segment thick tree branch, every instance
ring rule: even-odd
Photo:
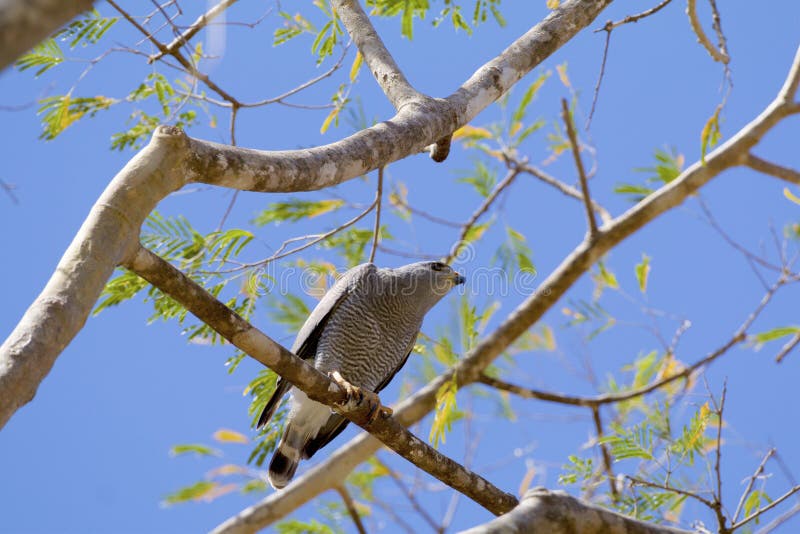
[[[435,407],[436,393],[442,385],[456,375],[459,386],[478,381],[486,367],[516,339],[541,318],[594,263],[613,247],[663,213],[679,205],[690,195],[728,168],[744,164],[748,153],[768,131],[785,117],[796,112],[793,97],[800,79],[800,47],[798,49],[785,83],[778,96],[761,114],[707,156],[705,165],[698,161],[686,169],[675,179],[599,230],[598,238],[594,243],[582,242],[541,284],[538,290],[512,311],[499,327],[480,341],[456,367],[438,377],[396,407],[394,417],[407,426],[420,420]],[[369,435],[359,435],[343,446],[331,456],[298,478],[279,494],[273,494],[255,505],[244,510],[218,527],[215,532],[247,532],[263,528],[328,489],[379,449],[380,443]]]
[[[550,491],[540,486],[526,492],[520,504],[511,512],[484,524],[462,532],[461,534],[501,534],[513,532],[519,534],[537,533],[562,534],[690,534],[686,531],[660,525],[646,523],[582,501],[561,491]]]
[[[12,63],[21,55],[49,36],[80,13],[91,8],[94,0],[0,0],[0,70],[4,69]]]
[[[359,0],[333,0],[333,7],[361,53],[370,71],[387,97],[395,108],[399,110],[406,103],[420,99],[421,95],[412,87],[388,50],[361,6]]]

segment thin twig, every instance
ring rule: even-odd
[[[751,491],[757,478],[762,474],[765,468],[767,461],[772,457],[776,450],[772,447],[765,455],[761,461],[757,469],[749,479],[747,486],[741,496],[736,509],[732,518],[732,522],[736,522],[745,502]]]
[[[692,498],[700,502],[709,508],[713,508],[713,503],[709,500],[695,493],[668,485],[656,483],[628,475],[624,476],[635,485],[645,486],[672,492]]]
[[[604,433],[599,406],[596,405],[591,407],[592,416],[603,461],[603,468],[608,479],[610,489],[614,501],[619,500],[619,492],[616,485],[616,478],[613,472],[612,465],[612,458],[607,444],[601,441],[603,437]]]
[[[784,345],[778,353],[775,358],[776,363],[781,363],[786,356],[800,343],[800,332],[794,335],[791,340]]]
[[[733,524],[730,528],[731,531],[735,530],[743,526],[759,516],[775,507],[787,499],[800,491],[800,485],[799,485],[792,488],[780,497],[776,499],[766,506],[754,512],[740,521]]]
[[[599,75],[594,89],[592,102],[589,114],[585,124],[585,129],[589,130],[593,116],[595,112],[596,106],[598,100],[600,88],[604,77],[610,43],[611,33],[612,33],[611,29],[602,28],[606,31],[606,35]],[[666,0],[667,3],[672,0]]]
[[[408,500],[412,507],[435,532],[439,532],[440,530],[438,525],[428,512],[423,508],[414,494],[406,485],[402,480],[399,474],[388,466],[387,464],[375,456],[375,460],[380,466],[384,468],[390,477],[401,492]]]
[[[564,194],[583,202],[584,198],[579,190],[561,181],[542,170],[537,167],[522,163],[515,163],[516,167],[523,172],[531,175],[543,182],[555,188]],[[612,222],[613,218],[609,212],[601,205],[592,199],[592,207],[598,214],[604,223]]]
[[[178,50],[192,38],[196,34],[210,22],[238,0],[222,0],[203,14],[182,33],[157,53],[150,56],[147,63],[152,63],[165,55],[172,54],[174,50]]]
[[[359,534],[367,534],[351,495],[344,485],[337,485],[335,489],[342,499],[349,514],[355,524]]]
[[[459,236],[444,261],[448,263],[459,254],[458,253],[465,244],[465,240],[470,231],[481,216],[486,213],[502,191],[512,184],[521,171],[516,168],[512,168],[507,174],[501,182],[497,184],[492,191],[470,217],[468,221],[463,225]]]
[[[727,525],[727,519],[725,515],[723,507],[721,463],[722,454],[721,450],[722,440],[721,436],[723,424],[723,414],[727,391],[727,384],[725,381],[720,400],[718,405],[712,394],[711,399],[714,406],[714,410],[717,416],[717,430],[715,452],[714,472],[716,479],[716,490],[712,507],[715,513],[717,519],[720,532],[724,534],[733,531]]]
[[[179,50],[174,50],[168,54],[175,58],[188,73],[200,80],[208,87],[225,100],[231,103],[238,103],[237,99],[215,84],[206,74],[199,71],[196,66],[182,55]],[[166,51],[166,46],[153,36],[151,32],[138,23],[128,12],[123,9],[113,0],[108,0],[108,3],[116,10],[132,25],[139,31],[160,51]]]
[[[565,123],[579,177],[589,230],[590,241],[596,240],[598,229],[590,196],[586,174],[580,153],[580,148],[568,104],[566,99],[562,98],[562,119]]]
[[[716,61],[727,65],[730,59],[726,52],[719,49],[713,46],[713,45],[705,33],[698,18],[696,10],[696,0],[687,0],[686,14],[687,14],[693,31],[697,37],[699,42],[708,52],[712,58]]]
[[[380,167],[378,170],[378,179],[375,203],[375,213],[376,211],[372,246],[369,258],[369,263],[374,263],[375,255],[379,241],[381,218],[382,199],[383,183],[384,167]]]
[[[635,23],[644,18],[655,14],[672,1],[673,0],[663,0],[662,2],[652,8],[637,14],[626,16],[625,18],[615,22],[609,21],[601,28],[595,30],[595,33],[602,31],[610,31],[622,25],[630,23]]]

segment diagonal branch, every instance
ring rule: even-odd
[[[387,97],[395,108],[399,110],[403,105],[414,100],[418,100],[421,96],[410,84],[379,36],[369,18],[363,10],[359,0],[334,0],[332,4],[336,14],[340,18],[363,57],[372,74]]]
[[[183,32],[172,41],[157,52],[148,58],[148,63],[152,63],[158,60],[165,55],[171,55],[178,50],[209,23],[238,0],[221,0],[220,2],[201,15]]]
[[[580,147],[575,130],[568,104],[566,99],[562,98],[561,102],[562,106],[562,119],[565,124],[572,151],[579,177],[584,205],[589,228],[589,237],[591,241],[597,238],[598,230],[588,186],[588,181],[580,153]]]
[[[512,532],[527,533],[558,533],[573,532],[583,534],[689,534],[689,532],[666,526],[646,523],[638,520],[586,502],[573,497],[562,491],[549,491],[541,486],[526,492],[519,506],[509,513],[490,522],[462,532],[462,534],[478,534]]]
[[[500,490],[483,478],[442,454],[415,436],[393,418],[379,418],[371,422],[367,402],[350,411],[345,393],[338,385],[307,362],[299,358],[257,329],[172,265],[147,249],[140,247],[136,254],[123,265],[169,296],[239,349],[271,369],[307,394],[309,398],[335,408],[342,415],[380,439],[386,446],[449,486],[474,500],[495,514],[505,513],[517,504],[517,498]]]
[[[796,185],[800,185],[800,172],[796,170],[778,165],[758,157],[750,153],[747,157],[745,165],[756,171],[785,181]]]
[[[517,338],[540,319],[594,263],[613,247],[660,215],[681,204],[685,199],[726,169],[743,164],[749,152],[767,132],[785,117],[797,111],[792,99],[795,95],[786,88],[797,88],[800,78],[800,47],[798,49],[784,86],[775,100],[757,117],[707,156],[705,165],[698,161],[683,171],[675,180],[665,185],[607,225],[594,243],[581,242],[573,251],[541,284],[538,290],[511,312],[498,328],[484,338],[453,368],[436,378],[395,408],[394,416],[405,425],[410,425],[422,419],[435,407],[436,391],[455,374],[460,386],[479,380],[485,368]],[[370,436],[360,435],[341,447],[328,458],[299,477],[279,494],[274,494],[225,521],[213,532],[242,532],[263,528],[332,487],[355,467],[378,450],[380,443]]]
[[[551,186],[568,196],[583,202],[584,198],[581,191],[561,181],[542,170],[537,167],[532,166],[528,164],[520,164],[515,162],[515,166],[525,173],[530,175]],[[600,217],[604,224],[610,222],[613,218],[607,210],[593,199],[590,199],[593,209]]]

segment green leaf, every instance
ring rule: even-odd
[[[654,191],[654,189],[644,186],[635,185],[633,184],[622,183],[615,186],[614,191],[615,193],[622,194],[631,195],[631,200],[635,202],[639,202]]]
[[[207,499],[218,486],[217,482],[205,481],[201,481],[191,485],[180,489],[168,495],[164,499],[164,504],[169,505],[192,501]]]
[[[525,92],[517,107],[512,115],[511,124],[521,123],[524,118],[529,105],[535,97],[537,93],[551,74],[551,71],[542,71]]]
[[[794,326],[790,326],[786,327],[780,327],[776,328],[750,336],[752,340],[759,344],[761,344],[800,333],[800,327]]]
[[[40,136],[41,139],[50,140],[54,139],[68,127],[86,115],[92,117],[99,111],[107,109],[119,101],[105,96],[88,97],[73,97],[68,93],[67,95],[50,97],[40,100],[40,106],[38,114],[43,116],[42,121],[43,132]]]
[[[722,109],[722,103],[716,107],[715,111],[705,124],[701,133],[701,160],[702,164],[705,164],[705,159],[708,149],[716,145],[719,141],[721,137],[719,126],[719,116]]]
[[[259,213],[252,222],[258,226],[285,221],[292,221],[294,222],[315,217],[338,210],[345,205],[345,201],[340,199],[331,199],[315,201],[311,201],[296,199],[292,199],[282,202],[271,203],[268,208]]]
[[[458,182],[471,184],[479,195],[483,197],[488,197],[497,182],[497,174],[496,170],[490,168],[480,161],[476,161],[473,169],[466,174],[462,173],[461,177],[457,179]]]
[[[452,429],[452,423],[463,417],[463,413],[457,409],[456,396],[458,388],[455,379],[455,375],[453,375],[453,379],[446,382],[438,389],[436,396],[436,409],[429,436],[429,440],[436,449],[439,443],[445,443],[446,439],[446,434]]]
[[[646,293],[649,275],[650,273],[650,257],[643,253],[641,262],[635,266],[635,272],[639,287],[642,293]]]
[[[53,38],[49,38],[36,45],[30,52],[20,57],[15,63],[18,70],[23,71],[38,67],[38,69],[35,73],[36,78],[48,70],[63,62],[64,58],[62,50]]]
[[[200,444],[182,444],[173,446],[170,450],[170,456],[178,456],[192,453],[201,456],[221,456],[221,452],[208,446]]]

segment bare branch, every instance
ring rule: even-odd
[[[592,416],[595,427],[596,434],[596,438],[599,444],[603,461],[603,469],[607,478],[612,496],[615,501],[619,498],[619,492],[616,485],[616,480],[613,471],[611,454],[606,443],[600,442],[604,435],[603,425],[601,419],[599,406],[596,405],[591,407]]]
[[[453,369],[442,374],[396,407],[394,417],[407,426],[422,418],[435,407],[436,393],[443,384],[455,375],[460,386],[478,380],[485,368],[517,338],[541,318],[592,265],[614,246],[663,213],[680,204],[690,195],[728,168],[743,164],[747,154],[771,128],[800,107],[783,97],[789,87],[795,87],[800,73],[800,48],[781,93],[761,114],[709,154],[704,165],[699,161],[688,167],[674,180],[649,196],[607,225],[594,243],[582,242],[540,285],[538,290],[517,307],[493,332],[485,336]],[[269,497],[228,520],[220,529],[245,524],[249,529],[262,528],[329,488],[377,450],[379,446],[378,441],[362,435],[345,444],[329,458],[308,471],[279,493]],[[560,9],[578,7],[575,3],[565,2]],[[734,344],[743,341],[743,333],[730,342]],[[478,82],[470,81],[464,87],[475,87]],[[719,354],[712,353],[707,360],[712,361]],[[745,329],[753,322],[748,318]],[[770,299],[767,295],[761,304]]]
[[[444,261],[448,263],[457,256],[467,237],[479,218],[485,214],[498,197],[501,192],[511,185],[521,171],[517,169],[511,169],[504,178],[500,181],[477,209],[473,213],[468,220],[462,227],[460,234],[458,238],[452,247],[450,252]]]
[[[568,104],[566,99],[562,98],[561,102],[562,106],[562,120],[564,121],[566,128],[579,177],[589,230],[589,239],[592,240],[596,239],[598,232],[597,222],[596,221],[589,191],[587,178],[580,153],[580,147],[575,130]]]
[[[562,491],[549,491],[541,486],[526,492],[520,504],[511,512],[480,526],[465,531],[461,534],[497,534],[507,532],[532,533],[554,533],[571,532],[583,534],[689,534],[689,532],[661,525],[649,524],[585,502],[569,495]]]
[[[775,358],[776,363],[781,363],[786,356],[800,343],[800,333],[797,333],[783,346]]]
[[[359,534],[367,534],[351,495],[344,485],[338,485],[335,489],[342,499],[349,514],[355,524]]]
[[[488,481],[463,467],[416,437],[392,417],[370,420],[369,407],[366,402],[351,411],[346,402],[346,395],[338,385],[307,362],[297,357],[254,327],[169,263],[141,246],[134,257],[124,265],[172,298],[235,346],[302,390],[313,400],[329,405],[342,415],[374,435],[392,450],[446,484],[474,500],[495,514],[505,513],[518,503],[515,497],[496,488]]]
[[[147,63],[152,63],[165,55],[170,55],[181,48],[185,44],[195,35],[229,7],[238,0],[221,0],[221,1],[199,17],[182,33],[157,53],[150,56]]]
[[[577,189],[561,181],[538,168],[527,164],[515,162],[515,165],[523,172],[531,175],[543,182],[555,188],[564,194],[583,202],[584,198],[581,192]],[[613,218],[609,212],[602,206],[592,199],[591,200],[592,206],[594,210],[600,217],[604,224],[610,222]]]
[[[375,203],[376,209],[376,213],[373,234],[373,241],[369,258],[369,262],[373,264],[379,241],[381,218],[382,197],[383,183],[384,167],[380,167],[378,170],[378,179]]]
[[[765,455],[754,473],[750,478],[746,487],[742,495],[732,518],[732,522],[734,523],[738,520],[739,515],[743,508],[744,503],[752,490],[754,484],[757,479],[763,472],[767,462],[775,453],[775,449],[771,448]]]
[[[365,60],[367,65],[381,88],[394,107],[399,110],[405,104],[419,99],[421,95],[412,87],[387,49],[360,4],[360,0],[333,0],[333,7],[343,23]]]
[[[718,48],[713,45],[704,31],[697,15],[696,8],[696,0],[687,0],[686,14],[687,14],[693,31],[697,37],[699,42],[708,52],[715,61],[728,65],[730,59],[726,52],[722,47]]]
[[[196,66],[182,55],[179,49],[175,49],[168,53],[190,74],[194,77],[200,80],[208,87],[225,100],[229,102],[238,104],[238,100],[216,84],[206,74],[199,71]],[[149,40],[157,49],[163,53],[162,55],[167,54],[167,47],[157,39],[133,17],[113,0],[107,0],[109,5],[119,12],[123,17]]]
[[[741,527],[777,506],[785,500],[794,495],[800,492],[800,486],[795,486],[763,508],[761,508],[740,521],[733,524],[730,528],[732,531]]]
[[[595,33],[602,31],[606,31],[609,32],[622,25],[630,23],[635,23],[642,19],[652,15],[656,13],[669,4],[673,0],[664,0],[657,5],[649,9],[634,15],[630,15],[616,22],[609,21],[601,28],[595,30]]]
[[[800,185],[800,172],[796,170],[778,165],[758,157],[752,154],[748,154],[745,165],[756,171],[788,182],[796,185]]]

